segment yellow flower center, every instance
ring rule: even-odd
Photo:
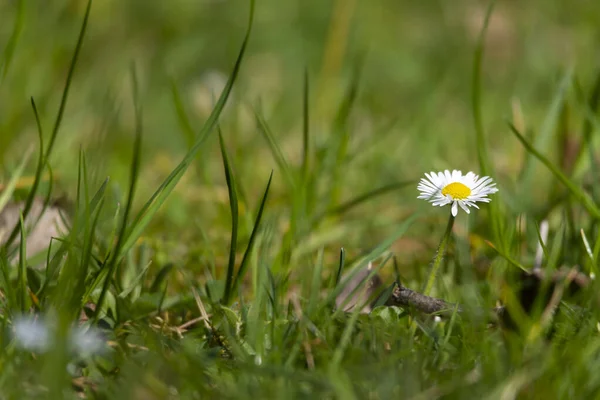
[[[447,185],[443,188],[441,192],[443,196],[450,195],[453,200],[463,200],[467,198],[471,193],[471,189],[465,185],[459,182],[454,182]]]

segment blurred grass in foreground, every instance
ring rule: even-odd
[[[596,281],[573,297],[552,297],[555,314],[543,300],[558,293],[554,286],[542,286],[533,307],[525,307],[522,295],[529,292],[517,266],[530,270],[541,260],[547,274],[574,266],[587,275],[597,274],[600,245],[597,179],[597,112],[600,89],[597,61],[590,58],[600,33],[600,6],[590,3],[497,1],[486,30],[482,30],[487,6],[473,1],[415,3],[342,1],[290,3],[263,0],[252,15],[247,2],[101,2],[61,1],[49,3],[0,2],[2,60],[0,64],[0,154],[5,178],[0,202],[65,195],[71,204],[64,216],[71,228],[66,237],[54,239],[47,256],[26,260],[27,214],[2,237],[7,241],[0,255],[3,324],[0,389],[5,397],[178,398],[317,397],[332,398],[515,398],[594,398],[600,386],[593,372],[600,364]],[[448,212],[416,202],[416,182],[425,171],[458,168],[492,174],[501,188],[491,204],[468,216],[459,213],[445,263],[434,288],[434,295],[463,305],[463,311],[438,319],[407,308],[380,306],[368,314],[334,311],[335,298],[347,280],[338,274],[358,272],[372,261],[388,289],[394,280],[417,290],[424,282]],[[491,310],[500,301],[512,316],[512,330],[491,323]],[[81,352],[81,339],[102,344],[103,351]],[[86,10],[91,12],[85,32],[81,20]],[[43,323],[20,320],[35,313]],[[79,28],[81,51],[74,51]],[[26,331],[35,345],[23,344]],[[550,226],[547,240],[539,226]],[[77,320],[83,333],[69,327]],[[40,155],[26,156],[33,147]]]

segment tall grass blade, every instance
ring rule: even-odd
[[[337,272],[335,276],[335,279],[333,287],[337,287],[341,279],[342,275],[344,269],[346,252],[344,248],[341,248],[340,251],[338,267]]]
[[[530,144],[520,132],[509,122],[510,129],[517,138],[529,153],[530,153],[549,169],[552,174],[562,183],[563,183],[575,198],[580,201],[589,214],[595,218],[600,220],[600,210],[583,190],[576,185],[542,154]]]
[[[598,275],[597,266],[596,259],[595,261],[594,255],[587,237],[583,228],[580,229],[580,234],[583,242],[585,251],[588,256],[589,257],[591,266],[590,271],[597,275]]]
[[[487,175],[491,174],[490,159],[488,154],[482,115],[481,104],[481,86],[482,64],[486,35],[489,25],[490,20],[496,0],[492,0],[488,6],[482,28],[480,32],[475,51],[473,63],[472,90],[471,96],[472,102],[472,111],[476,137],[476,145],[480,171],[481,175]]]
[[[45,273],[45,279],[41,289],[38,293],[38,297],[42,297],[47,289],[50,282],[52,282],[59,270],[60,265],[70,245],[71,240],[63,241],[61,240],[61,245],[51,257],[51,250],[49,247]],[[103,201],[105,192],[108,184],[109,179],[106,178],[91,200],[89,206],[90,213],[94,213],[97,208],[101,206]],[[81,232],[80,225],[71,227],[70,231],[71,237],[77,237]],[[75,217],[75,221],[84,217],[79,209]],[[57,238],[53,238],[50,243],[50,246],[54,240],[58,240]]]
[[[19,223],[20,233],[19,256],[18,283],[18,289],[20,312],[25,315],[26,310],[27,296],[28,292],[27,281],[26,266],[27,268],[26,253],[26,232],[23,216],[21,212]]]
[[[231,217],[232,219],[229,257],[226,278],[225,289],[223,299],[224,304],[228,304],[232,292],[235,269],[236,252],[238,235],[238,202],[235,178],[230,166],[229,159],[221,131],[219,130],[219,140],[222,158],[228,191],[230,206]]]
[[[213,130],[232,90],[233,85],[237,78],[241,64],[243,58],[249,41],[254,15],[254,0],[251,0],[248,24],[244,39],[239,52],[231,74],[211,114],[201,130],[195,137],[195,141],[191,149],[187,153],[182,160],[159,187],[135,217],[128,232],[120,251],[119,258],[131,248],[142,233],[160,207],[166,200],[198,153],[205,141]]]
[[[5,298],[5,303],[7,307],[5,311],[9,314],[14,310],[18,308],[17,303],[17,298],[14,289],[14,287],[10,279],[10,267],[8,257],[5,249],[0,248],[0,269],[2,281],[2,288]]]
[[[26,219],[30,211],[39,186],[44,168],[52,152],[61,124],[69,93],[69,91],[73,78],[75,69],[83,43],[91,10],[92,0],[88,0],[85,13],[75,49],[71,61],[60,103],[58,111],[48,145],[44,152],[42,162],[39,162],[36,171],[34,182],[27,197],[23,213],[24,218]],[[4,246],[8,248],[17,236],[19,228],[16,225]],[[41,132],[35,104],[32,99],[32,103],[38,124],[38,131]]]
[[[592,143],[592,134],[594,130],[594,126],[592,119],[598,113],[600,104],[600,69],[598,69],[593,87],[588,102],[588,108],[591,115],[586,115],[583,125],[583,136],[584,146],[580,146],[580,152],[583,152],[584,147],[587,149],[590,161],[591,171],[594,182],[600,182],[600,173],[598,163],[595,156],[594,147]],[[592,193],[594,200],[598,203],[600,200],[600,188],[596,185],[592,185]]]
[[[320,293],[321,289],[322,275],[324,264],[324,249],[320,248],[317,255],[317,260],[315,264],[314,264],[312,277],[309,288],[307,314],[310,318],[317,306]]]
[[[309,131],[310,122],[309,117],[309,81],[308,72],[305,68],[304,75],[303,98],[303,146],[302,165],[301,169],[302,173],[302,178],[305,183],[307,182],[309,171],[310,142]]]
[[[255,241],[259,231],[262,218],[268,196],[273,176],[273,172],[271,172],[270,176],[259,207],[255,223],[253,227],[247,247],[245,251],[237,274],[233,282],[232,292],[235,293],[241,282],[246,272]]]
[[[538,135],[534,139],[533,146],[541,152],[547,151],[552,134],[555,132],[555,127],[563,109],[567,92],[571,85],[573,74],[572,68],[565,73],[560,82],[556,91]],[[532,154],[528,153],[525,163],[525,169],[522,176],[522,187],[530,187],[531,183],[531,179],[533,179],[534,165],[531,161]]]

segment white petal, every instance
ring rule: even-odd
[[[458,203],[463,210],[468,214],[470,214],[470,211],[466,204],[462,201],[459,201]]]
[[[452,205],[451,212],[454,217],[456,217],[456,216],[458,212],[457,202],[455,200]]]
[[[452,181],[452,176],[449,170],[445,170],[444,172],[445,180],[446,178],[446,183],[448,183]]]

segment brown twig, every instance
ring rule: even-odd
[[[458,311],[462,311],[460,305],[453,304],[440,299],[434,298],[414,291],[399,284],[394,290],[388,302],[388,305],[394,305],[406,307],[412,307],[426,314],[443,313],[452,313],[454,309],[458,306]]]
[[[527,297],[536,297],[538,288],[542,281],[549,278],[555,289],[552,297],[549,301],[545,315],[554,310],[560,301],[566,288],[569,287],[573,290],[584,288],[589,285],[589,278],[575,269],[562,268],[555,272],[549,276],[542,270],[538,269],[533,271],[529,274],[524,274],[523,279],[533,279],[535,282],[535,293],[525,293],[520,295]],[[390,306],[394,306],[411,307],[425,314],[440,314],[445,315],[452,314],[456,308],[459,313],[464,309],[461,305],[444,301],[444,300],[428,296],[412,290],[399,284],[394,290],[387,303]],[[505,307],[494,307],[491,311],[498,316],[502,316],[505,311]],[[521,298],[522,305],[528,302],[528,298]]]

